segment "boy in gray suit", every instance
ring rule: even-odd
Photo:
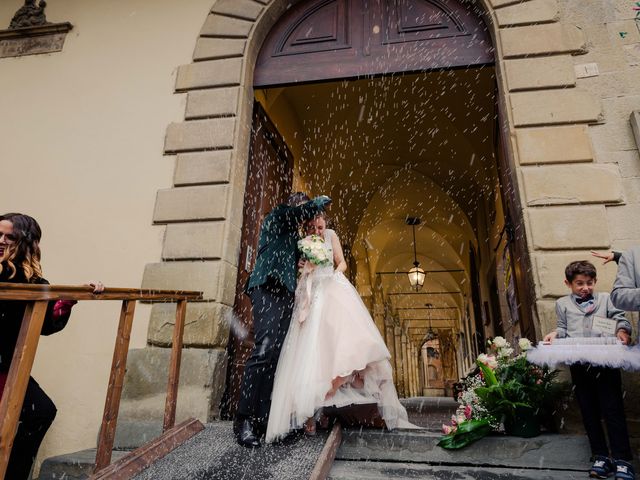
[[[635,480],[635,475],[631,463],[632,457],[624,410],[620,370],[586,364],[572,364],[570,369],[576,397],[581,411],[583,422],[591,447],[593,464],[589,472],[591,478],[606,478],[615,473],[615,480]],[[631,326],[624,316],[624,311],[614,307],[608,293],[594,293],[597,280],[596,268],[588,261],[571,262],[565,269],[565,283],[572,293],[556,301],[557,329],[545,337],[544,341],[552,342],[555,338],[572,337],[615,336],[625,345],[630,342]],[[610,446],[609,450],[601,422],[601,417],[605,420]]]

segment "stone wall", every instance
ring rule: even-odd
[[[555,320],[547,314],[554,298],[565,293],[561,273],[568,260],[587,257],[589,249],[608,249],[613,245],[624,247],[640,238],[640,231],[624,220],[638,211],[638,188],[633,178],[640,167],[628,120],[631,109],[638,108],[633,55],[637,48],[638,33],[631,2],[532,0],[528,1],[490,0],[486,6],[487,20],[493,27],[502,99],[506,106],[527,231],[542,331],[548,330]],[[179,265],[164,263],[148,266],[143,286],[176,286],[186,275],[196,284],[208,283],[207,299],[213,303],[203,309],[220,312],[232,306],[247,157],[252,88],[253,63],[264,36],[286,6],[286,2],[263,0],[217,0],[199,36],[192,63],[179,68],[175,91],[188,94],[185,122],[169,125],[164,151],[178,154],[175,187],[158,193],[154,222],[169,224],[168,233],[180,228],[179,247],[163,258],[181,261]],[[211,346],[222,346],[219,329],[208,329],[209,338],[200,341]],[[602,284],[607,289],[616,270],[610,266],[601,270]],[[224,176],[199,173],[213,171],[212,165],[223,165]],[[160,335],[152,327],[151,342],[164,342]],[[587,78],[595,64],[601,74]],[[581,235],[585,222],[596,227]],[[200,328],[194,316],[188,328]],[[216,231],[203,242],[203,231]],[[621,28],[629,33],[620,40]],[[157,325],[157,315],[152,315],[152,325]]]

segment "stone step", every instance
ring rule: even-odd
[[[585,470],[580,471],[541,469],[482,467],[457,465],[447,466],[436,466],[424,464],[385,462],[368,462],[336,461],[328,477],[331,480],[413,480],[420,478],[439,480],[572,480],[588,478]]]
[[[48,458],[42,463],[39,475],[37,480],[81,480],[89,478],[92,472],[95,463],[96,449],[90,449],[72,453]],[[125,451],[114,451],[112,454],[112,461],[117,461],[129,452]]]
[[[451,417],[455,412],[458,406],[457,402],[451,398],[447,397],[413,397],[400,400],[407,410],[410,422],[418,426],[435,431],[441,431],[443,423],[451,423]]]
[[[407,462],[454,465],[455,464],[494,467],[583,470],[589,465],[590,451],[587,439],[583,436],[554,434],[545,434],[529,439],[499,435],[491,435],[475,442],[472,446],[458,450],[446,450],[436,446],[442,434],[421,430],[399,430],[392,432],[385,432],[381,430],[344,430],[343,435],[343,442],[337,453],[336,460],[370,462]]]
[[[126,417],[118,422],[114,442],[114,448],[118,450],[133,450],[151,441],[161,435],[162,431],[162,418],[155,418],[151,420],[140,420]],[[179,423],[183,420],[181,419],[176,423]]]

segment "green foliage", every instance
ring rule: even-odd
[[[514,350],[504,338],[496,337],[489,345],[492,353],[479,355],[476,363],[480,372],[465,378],[465,389],[460,396],[458,409],[452,419],[452,425],[442,425],[445,433],[438,445],[444,448],[453,449],[461,448],[483,437],[504,425],[507,432],[525,437],[539,435],[541,424],[549,424],[561,396],[564,385],[555,381],[558,372],[536,366],[527,361],[526,351],[531,348],[530,342],[522,339],[518,342],[522,353],[514,357]]]
[[[487,435],[492,431],[492,427],[487,419],[472,419],[461,423],[453,433],[443,436],[437,445],[446,449],[459,449],[464,447]]]

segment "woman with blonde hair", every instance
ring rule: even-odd
[[[27,284],[46,284],[50,283],[42,276],[40,242],[42,231],[36,220],[30,216],[18,213],[8,213],[0,216],[0,282]],[[56,414],[56,406],[34,379],[30,377],[26,392],[17,430],[5,478],[15,480],[28,479],[38,449]],[[1,398],[16,344],[27,302],[17,301],[0,301],[0,398]],[[55,333],[65,328],[75,301],[61,301],[49,303],[41,333],[46,336]],[[100,293],[104,288],[100,282],[91,283],[94,288],[94,293]]]

